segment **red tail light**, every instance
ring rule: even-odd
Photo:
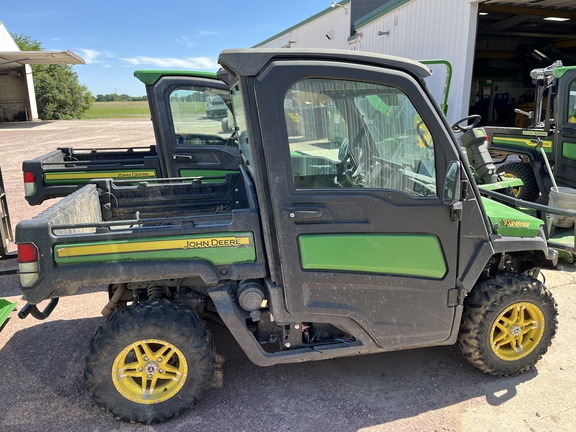
[[[38,247],[32,243],[18,243],[18,271],[19,273],[21,286],[25,288],[33,286],[39,279]]]
[[[35,174],[32,172],[25,172],[23,173],[24,177],[24,182],[27,183],[31,183],[35,181]]]
[[[18,259],[19,263],[27,263],[34,262],[38,261],[38,250],[35,244],[31,243],[19,243],[18,246]]]
[[[34,195],[35,192],[36,194],[35,173],[28,171],[23,172],[24,182],[25,196],[30,196]]]

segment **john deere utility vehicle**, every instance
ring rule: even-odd
[[[189,409],[210,386],[214,365],[214,344],[204,320],[212,317],[226,326],[250,360],[261,366],[326,359],[429,346],[459,344],[466,359],[483,372],[500,376],[521,374],[534,366],[549,347],[557,328],[557,307],[551,293],[538,278],[540,268],[555,266],[558,254],[548,247],[542,221],[481,196],[466,159],[443,113],[424,82],[430,71],[423,64],[405,59],[355,51],[280,49],[240,49],[221,52],[219,77],[229,86],[235,115],[234,142],[195,142],[186,150],[191,160],[210,151],[214,176],[155,181],[101,180],[88,184],[30,220],[21,221],[16,228],[22,291],[27,303],[19,316],[46,317],[61,297],[83,292],[84,286],[107,286],[109,300],[102,311],[107,318],[93,337],[86,358],[85,379],[97,405],[124,421],[147,423],[165,421]],[[158,102],[167,110],[162,127],[154,130],[168,142],[177,143],[185,106],[170,104],[173,95],[201,84],[195,76],[174,81]],[[152,85],[163,86],[162,77]]]

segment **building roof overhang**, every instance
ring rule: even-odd
[[[5,69],[11,68],[10,69],[28,64],[30,65],[51,64],[64,64],[68,65],[75,64],[85,64],[85,61],[81,57],[70,51],[64,51],[60,52],[56,51],[0,51],[0,68]]]

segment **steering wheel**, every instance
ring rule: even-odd
[[[422,120],[416,120],[416,131],[422,145],[427,148],[429,149],[433,149],[434,148],[432,144],[431,143],[431,136],[426,126]]]
[[[476,127],[481,120],[481,116],[478,114],[474,114],[472,115],[471,115],[461,119],[452,125],[451,127],[454,132],[460,131],[461,132],[466,132]],[[474,122],[470,125],[462,125],[465,121],[467,124],[470,120]]]

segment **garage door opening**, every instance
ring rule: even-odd
[[[480,3],[470,102],[470,113],[482,115],[483,124],[524,127],[530,126],[531,120],[525,116],[514,112],[516,108],[526,111],[534,110],[534,100],[535,88],[530,77],[530,71],[537,68],[544,68],[559,60],[566,66],[576,65],[576,3],[572,0],[490,0]]]

